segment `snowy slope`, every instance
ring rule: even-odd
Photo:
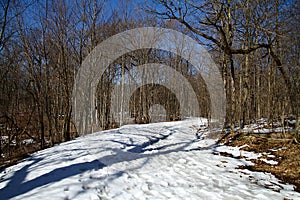
[[[106,131],[83,136],[75,140],[33,154],[31,158],[25,160],[14,166],[8,168],[0,174],[0,199],[119,199],[282,199],[286,197],[290,199],[300,199],[300,194],[293,191],[293,186],[282,184],[271,174],[254,172],[235,168],[238,166],[252,163],[243,159],[236,159],[219,155],[220,151],[226,151],[239,154],[238,148],[214,145],[214,141],[209,139],[197,139],[195,135],[195,127],[200,125],[201,119],[194,119],[188,121],[161,123],[145,125],[127,125],[115,130]],[[258,156],[253,153],[248,156]],[[248,155],[243,151],[243,156]]]

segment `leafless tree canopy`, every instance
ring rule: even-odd
[[[72,117],[72,92],[76,75],[86,56],[99,44],[111,36],[126,30],[139,27],[155,26],[174,29],[190,36],[206,48],[219,68],[224,84],[227,102],[224,129],[228,124],[232,131],[236,124],[243,126],[253,120],[264,117],[270,120],[290,115],[299,122],[300,110],[300,67],[299,0],[273,0],[154,0],[145,2],[124,0],[119,1],[118,5],[105,0],[44,0],[1,0],[0,5],[0,136],[0,155],[10,159],[21,153],[30,152],[78,137],[78,127],[74,123]],[[134,69],[141,65],[149,63],[159,63],[167,65],[178,72],[189,81],[197,96],[201,116],[209,118],[211,102],[203,77],[194,71],[194,66],[185,59],[175,54],[156,49],[140,49],[122,56],[108,66],[97,87],[96,103],[95,108],[97,114],[94,123],[98,127],[103,129],[114,128],[126,123],[151,123],[151,105],[161,105],[166,110],[164,120],[178,120],[184,117],[180,115],[180,103],[174,94],[167,88],[152,83],[138,88],[130,97],[130,105],[124,105],[123,99],[117,99],[122,106],[120,112],[129,112],[132,119],[124,119],[122,115],[113,117],[111,103],[113,89],[118,91],[121,97],[127,94],[125,88],[138,82]],[[29,145],[26,141],[31,141]]]

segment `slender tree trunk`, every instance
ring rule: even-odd
[[[40,132],[40,147],[42,150],[45,146],[45,133],[44,118],[43,110],[41,106],[39,104],[38,107],[39,118]]]
[[[121,67],[122,67],[121,71],[122,69],[121,74],[121,98],[120,113],[120,126],[122,126],[124,122],[123,121],[123,115],[124,109],[123,111],[124,103],[124,83],[125,85],[124,81],[126,80],[124,80],[125,76],[124,78],[125,74],[125,60],[123,55],[122,60],[122,62]]]
[[[256,79],[256,102],[257,114],[257,118],[261,118],[261,90],[260,92],[261,88],[261,64],[260,62],[257,66],[257,67],[256,71],[257,70],[256,74],[257,72]]]

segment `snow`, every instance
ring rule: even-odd
[[[22,143],[23,144],[28,145],[35,142],[34,141],[33,139],[25,139],[27,140],[23,140]]]
[[[1,136],[1,140],[8,140],[9,137],[7,136]]]
[[[272,165],[276,165],[279,163],[277,161],[265,159],[263,158],[259,159],[261,160],[268,164]]]
[[[295,125],[296,124],[296,120],[288,120],[288,123],[292,125]]]
[[[243,133],[247,133],[249,132],[259,134],[282,133],[285,132],[289,132],[294,130],[294,126],[296,122],[296,120],[288,120],[286,121],[288,125],[286,125],[283,127],[282,128],[282,123],[278,121],[270,122],[265,118],[261,118],[256,121],[256,123],[255,124],[253,120],[250,124],[245,125],[244,128],[241,129],[238,127],[235,128],[235,131],[239,131]]]
[[[283,148],[273,149],[269,149],[274,152],[279,151],[281,151],[287,149],[287,147],[281,147]]]
[[[63,143],[54,147],[34,153],[31,157],[22,161],[16,165],[7,168],[0,173],[0,199],[7,199],[128,199],[281,199],[285,198],[293,199],[300,198],[300,194],[293,190],[293,185],[283,184],[270,173],[254,172],[244,169],[238,169],[238,166],[252,164],[249,159],[260,157],[262,155],[239,150],[243,147],[216,146],[214,140],[206,138],[205,134],[197,135],[195,127],[199,127],[203,120],[199,119],[191,119],[185,121],[160,123],[144,125],[127,125],[118,129],[105,131],[83,136],[72,141]],[[235,156],[241,156],[241,159],[221,156],[221,152],[231,153]]]

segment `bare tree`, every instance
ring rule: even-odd
[[[154,0],[153,3],[159,5],[156,9],[148,7],[149,11],[157,15],[167,19],[176,20],[193,33],[202,44],[204,38],[207,42],[206,43],[210,48],[212,44],[223,53],[223,58],[222,65],[224,76],[224,81],[227,93],[227,99],[228,103],[227,108],[228,119],[231,123],[231,130],[233,130],[233,121],[237,120],[234,114],[238,102],[236,102],[237,95],[236,90],[234,55],[245,55],[245,71],[244,69],[243,92],[242,107],[248,107],[245,103],[249,102],[249,54],[259,49],[263,49],[265,54],[267,52],[276,65],[276,69],[280,71],[285,83],[289,89],[290,99],[293,107],[297,107],[294,92],[294,86],[288,76],[286,69],[283,65],[279,55],[277,43],[278,34],[279,27],[276,23],[276,10],[280,6],[284,5],[284,2],[274,1],[233,1],[229,0],[223,1],[182,1]],[[245,118],[246,114],[245,112],[242,117]]]

